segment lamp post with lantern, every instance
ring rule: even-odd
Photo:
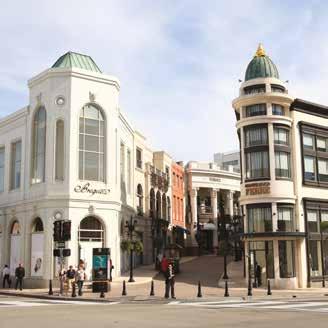
[[[134,220],[132,215],[130,218],[130,221],[126,221],[125,228],[127,229],[127,233],[130,241],[130,276],[128,282],[135,282],[134,278],[133,277],[133,235],[136,229],[137,221],[135,218]]]

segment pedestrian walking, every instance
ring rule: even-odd
[[[174,270],[172,264],[169,264],[167,269],[166,272],[165,279],[166,277],[165,284],[165,298],[169,298],[170,290],[171,292],[171,298],[175,299],[175,293],[174,289],[175,279]]]
[[[10,274],[10,270],[8,266],[9,265],[5,265],[2,271],[3,279],[3,288],[5,288],[5,283],[7,282],[9,289],[11,286]]]
[[[17,291],[18,285],[19,287],[22,292],[23,286],[23,280],[25,276],[25,270],[21,263],[20,263],[18,267],[15,270],[16,283],[15,288]]]
[[[256,273],[257,287],[260,287],[262,284],[262,270],[261,266],[257,263],[256,264]]]
[[[76,273],[76,280],[78,288],[78,295],[81,296],[82,296],[82,294],[83,284],[86,279],[86,275],[83,266],[80,266],[77,272]]]
[[[169,265],[169,263],[165,255],[163,255],[160,265],[161,265],[161,270],[164,275],[165,275]]]
[[[68,270],[66,272],[66,277],[68,288],[68,292],[72,286],[73,289],[73,283],[75,283],[76,269],[75,271],[72,265],[70,265]]]

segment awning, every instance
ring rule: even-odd
[[[205,224],[201,225],[202,230],[216,230],[216,227],[214,223],[203,223]]]
[[[173,227],[178,230],[182,231],[187,234],[190,234],[190,231],[187,229],[183,227],[176,225]]]

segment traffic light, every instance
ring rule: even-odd
[[[60,249],[54,249],[53,252],[53,256],[56,257],[60,257]]]
[[[56,242],[61,241],[62,233],[62,221],[58,220],[53,223],[54,225],[54,235],[53,233],[54,241]]]
[[[62,251],[63,257],[69,257],[71,254],[71,250],[69,249],[63,249]]]
[[[67,241],[71,240],[71,221],[64,221],[62,227],[62,241]]]

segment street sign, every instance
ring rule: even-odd
[[[56,248],[65,248],[65,242],[63,241],[59,241],[61,242],[56,242]]]

